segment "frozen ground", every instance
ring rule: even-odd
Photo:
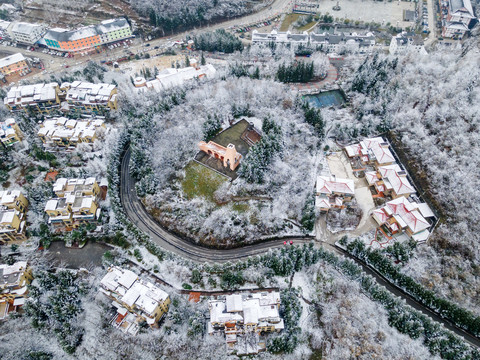
[[[342,18],[357,21],[374,22],[384,24],[391,23],[392,26],[398,26],[405,28],[413,25],[413,22],[403,22],[403,10],[415,10],[415,2],[398,1],[386,2],[381,2],[370,0],[339,0],[340,11],[333,11],[332,7],[336,5],[336,0],[318,0],[319,8],[317,10],[323,14],[327,13],[327,12],[335,18]]]

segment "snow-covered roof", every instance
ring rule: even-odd
[[[379,166],[378,170],[384,180],[385,184],[387,184],[392,186],[387,188],[392,188],[397,195],[402,195],[411,194],[415,192],[414,187],[410,183],[406,176],[406,172],[402,170],[398,164],[392,164],[385,166]]]
[[[238,294],[234,294],[232,295],[227,295],[226,298],[226,306],[227,312],[237,312],[242,311],[242,296]]]
[[[11,32],[15,33],[19,33],[23,34],[28,35],[32,34],[33,32],[41,30],[43,27],[42,25],[29,23],[21,22],[15,22],[11,28]]]
[[[403,227],[407,227],[411,230],[412,234],[414,234],[429,228],[430,224],[420,213],[417,209],[418,208],[418,204],[414,202],[410,202],[409,200],[402,196],[398,198],[393,200],[386,203],[385,208],[388,208],[399,223]]]
[[[354,181],[350,179],[345,179],[333,177],[322,176],[318,176],[317,179],[316,191],[318,195],[322,194],[329,195],[333,193],[337,193],[344,194],[354,195]]]
[[[2,68],[16,63],[21,61],[25,61],[26,60],[22,53],[16,53],[14,54],[0,59],[0,68]]]
[[[0,189],[0,205],[5,205],[14,203],[16,201],[17,197],[19,197],[21,193],[20,190],[7,190],[1,191]]]

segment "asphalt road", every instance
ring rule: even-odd
[[[165,249],[192,260],[202,262],[224,262],[238,260],[250,256],[265,253],[270,249],[284,246],[285,239],[270,240],[238,248],[223,250],[213,249],[207,248],[172,234],[161,227],[146,210],[136,195],[134,179],[129,175],[130,148],[125,154],[122,160],[121,171],[121,183],[120,187],[121,201],[125,212],[129,219],[140,229],[151,236],[153,242]],[[311,242],[313,240],[309,238],[289,238],[288,241],[292,240],[294,244],[299,244]]]
[[[122,159],[120,192],[122,205],[127,216],[139,228],[150,236],[153,242],[165,249],[192,260],[202,262],[220,262],[233,261],[268,252],[269,249],[283,246],[284,240],[273,240],[249,245],[239,248],[224,250],[208,249],[170,233],[161,227],[146,210],[136,195],[134,179],[129,175],[130,149],[129,147]],[[475,347],[480,347],[480,339],[470,334],[441,317],[437,313],[418,302],[402,290],[389,282],[380,274],[365,264],[336,246],[326,244],[322,245],[339,254],[351,258],[368,274],[376,280],[378,284],[383,286],[390,292],[396,296],[404,299],[406,303],[416,310],[420,311],[464,339],[468,343]],[[311,239],[292,239],[295,245],[312,241]]]

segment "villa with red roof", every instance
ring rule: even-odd
[[[380,226],[385,226],[392,235],[395,234],[404,232],[417,242],[425,242],[430,234],[429,229],[431,225],[426,219],[426,217],[433,217],[433,214],[426,204],[419,204],[415,202],[411,202],[406,198],[402,196],[391,201],[387,202],[385,206],[379,209],[373,211],[372,216]]]
[[[329,211],[331,207],[340,209],[345,208],[344,201],[350,201],[354,196],[354,180],[337,178],[334,176],[318,176],[316,186],[316,207],[323,211]]]
[[[407,174],[404,169],[403,171],[398,164],[392,164],[390,165],[382,166],[378,167],[377,171],[369,171],[365,173],[365,177],[368,184],[375,187],[376,191],[385,195],[388,195],[395,199],[401,196],[408,197],[416,191],[407,178]]]
[[[361,143],[346,146],[344,149],[349,159],[359,157],[362,163],[363,164],[367,164],[379,166],[384,165],[389,165],[395,163],[395,159],[389,148],[389,143],[381,137],[377,137],[373,138],[367,138],[360,142]]]

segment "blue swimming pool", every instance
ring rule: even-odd
[[[345,98],[340,90],[332,90],[321,93],[313,95],[305,95],[304,98],[306,100],[314,107],[321,108],[340,105],[346,102]]]

